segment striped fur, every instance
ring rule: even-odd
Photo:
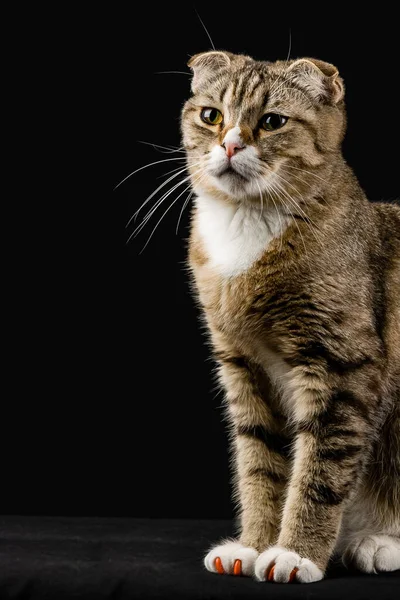
[[[193,70],[192,95],[182,110],[182,133],[197,203],[193,209],[189,259],[196,293],[204,313],[226,397],[235,466],[235,488],[241,519],[240,547],[254,548],[255,573],[263,573],[267,547],[278,543],[281,568],[299,559],[300,581],[313,581],[321,577],[335,549],[365,571],[400,569],[400,252],[400,207],[395,204],[370,204],[340,152],[345,128],[344,85],[334,66],[312,59],[270,63],[222,52],[211,52],[195,56],[189,63]],[[228,162],[221,144],[231,128],[236,127],[244,147]],[[268,132],[259,127],[262,115],[277,112],[289,118],[283,128]],[[223,115],[223,122],[215,127],[201,121],[200,114],[203,107],[217,108]],[[386,540],[385,553],[377,550],[381,539]],[[260,228],[260,223],[274,223],[274,229]],[[258,237],[256,250],[250,232],[255,231]],[[199,214],[213,203],[206,217]],[[286,226],[277,229],[278,216]]]

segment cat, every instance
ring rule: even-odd
[[[189,263],[195,291],[205,319],[218,368],[219,379],[225,391],[235,469],[235,495],[239,508],[240,532],[238,539],[223,541],[209,551],[203,563],[210,572],[256,577],[257,581],[314,582],[323,579],[330,557],[339,553],[345,563],[368,573],[400,569],[400,206],[394,203],[370,203],[340,151],[346,127],[343,80],[334,66],[313,57],[270,63],[223,51],[210,51],[193,56],[187,65],[192,69],[191,96],[182,109],[181,130],[195,200],[191,220]]]

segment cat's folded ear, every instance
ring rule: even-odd
[[[344,96],[344,85],[343,81],[339,75],[338,69],[332,64],[312,58],[297,59],[289,66],[288,71],[293,78],[292,80],[312,94],[317,101],[327,101],[336,104],[343,100]]]
[[[232,59],[234,55],[228,52],[220,51],[211,51],[197,54],[192,57],[187,64],[193,70],[192,91],[196,92],[201,84],[205,82],[220,71],[229,68]]]

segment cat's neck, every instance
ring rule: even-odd
[[[205,193],[199,195],[196,200],[196,226],[209,261],[211,267],[215,269],[224,277],[236,276],[246,271],[267,250],[271,243],[282,235],[291,220],[277,207],[268,203],[262,206],[244,202],[240,203],[230,203]]]

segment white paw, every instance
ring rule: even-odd
[[[204,560],[204,564],[207,570],[216,573],[220,573],[250,576],[254,575],[254,565],[259,554],[255,549],[244,546],[238,542],[227,541],[223,544],[213,547],[206,556]]]
[[[384,535],[368,535],[351,543],[344,553],[344,561],[346,564],[350,563],[358,569],[367,573],[375,573],[400,569],[400,538]]]
[[[313,562],[308,559],[302,557],[296,553],[277,546],[273,546],[259,555],[255,567],[255,576],[258,581],[272,581],[282,583],[288,583],[294,579],[302,583],[309,583],[321,580],[324,574]]]

